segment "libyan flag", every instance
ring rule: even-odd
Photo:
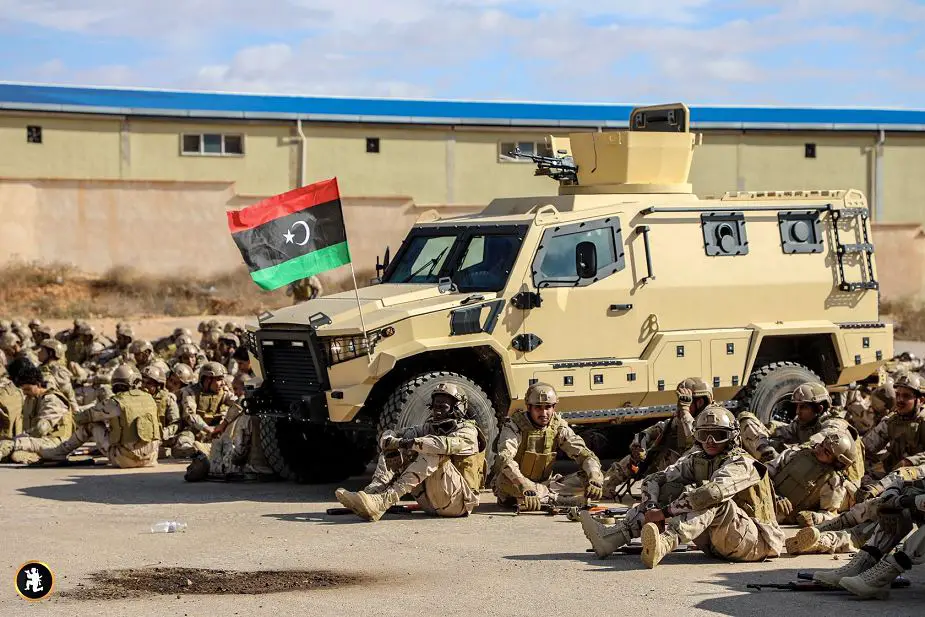
[[[228,226],[255,283],[263,289],[272,290],[351,262],[337,183],[336,178],[303,187],[269,198],[240,210],[227,212]]]

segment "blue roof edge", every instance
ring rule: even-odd
[[[351,98],[267,94],[250,94],[122,88],[66,86],[0,82],[0,109],[10,110],[108,114],[282,120],[304,119],[371,123],[375,122],[509,126],[590,126],[613,127],[626,126],[632,105],[596,103],[528,102]],[[925,110],[804,107],[769,107],[692,105],[691,122],[696,128],[739,129],[755,128],[831,130],[925,130]]]

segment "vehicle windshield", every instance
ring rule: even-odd
[[[509,232],[483,232],[478,228],[458,227],[446,230],[434,229],[413,230],[396,256],[395,262],[391,265],[383,283],[412,283],[437,284],[441,277],[450,277],[460,292],[481,291],[500,291],[505,286],[523,240],[523,230],[511,228]]]

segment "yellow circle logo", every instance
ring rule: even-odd
[[[37,601],[49,596],[54,587],[54,576],[51,570],[45,563],[32,561],[24,564],[20,567],[16,575],[15,582],[15,586],[18,594],[25,599],[31,601]]]

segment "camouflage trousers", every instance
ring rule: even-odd
[[[63,440],[58,437],[43,437],[39,438],[27,437],[23,437],[13,440],[5,440],[0,448],[0,461],[8,461],[14,463],[34,463],[42,459],[37,453],[44,448],[53,448],[61,444]]]
[[[639,463],[628,455],[614,462],[604,475],[603,492],[604,499],[615,499],[617,489],[627,482],[633,475],[631,465]],[[680,454],[672,450],[668,450],[658,455],[656,459],[647,469],[647,474],[656,473],[663,470],[674,463],[680,458]]]
[[[170,447],[170,458],[190,458],[197,452],[208,451],[200,446],[209,442],[197,442],[195,434],[189,430],[182,430],[169,443],[165,441],[165,446]],[[197,449],[197,444],[200,445]]]
[[[585,494],[588,483],[588,476],[583,470],[567,475],[555,474],[545,481],[535,483],[537,495],[543,505],[578,506],[585,505],[586,501]],[[493,486],[493,492],[501,505],[514,505],[522,496],[522,490],[502,472],[496,476]]]
[[[259,420],[252,416],[241,415],[231,423],[227,427],[219,439],[211,442],[211,447],[209,451],[210,474],[217,475],[223,475],[235,473],[262,474],[270,475],[274,473],[267,463],[259,446],[259,441],[254,438],[254,429]]]
[[[705,553],[731,561],[748,562],[762,561],[767,558],[780,556],[784,549],[784,533],[779,527],[761,523],[750,517],[734,501],[728,500],[716,506],[704,510],[691,512],[666,519],[665,528],[675,533],[681,543],[693,543]],[[630,509],[625,516],[622,524],[633,537],[640,537],[646,514],[637,506]]]
[[[43,460],[58,461],[65,460],[67,455],[85,443],[92,440],[107,457],[112,465],[122,468],[132,468],[153,466],[157,464],[158,441],[142,443],[131,449],[121,444],[110,444],[109,429],[105,423],[95,422],[78,426],[70,437],[66,441],[44,439],[24,438],[16,439],[16,450],[38,454]]]
[[[379,491],[389,488],[394,489],[400,497],[410,493],[415,498],[425,512],[434,515],[446,517],[458,517],[470,514],[479,503],[479,495],[469,487],[462,475],[453,464],[450,457],[419,452],[415,453],[404,453],[397,451],[381,453],[372,480],[367,489]]]

